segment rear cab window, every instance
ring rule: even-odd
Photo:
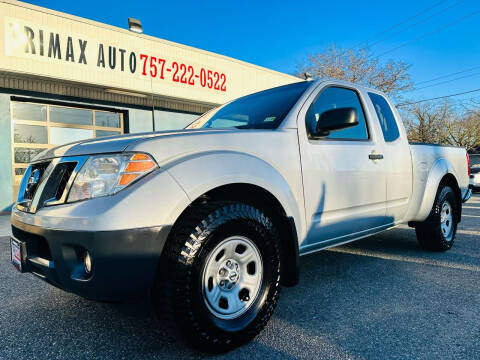
[[[398,128],[395,118],[390,106],[384,97],[380,95],[373,93],[369,92],[368,95],[373,105],[382,130],[383,135],[385,142],[392,142],[399,138],[400,134]]]

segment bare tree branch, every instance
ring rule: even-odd
[[[406,125],[409,140],[413,142],[423,142],[444,144],[463,147],[470,151],[480,144],[480,115],[470,112],[463,114],[457,114],[453,111],[450,103],[446,102],[442,104],[434,103],[428,103],[416,104],[408,110]]]
[[[380,63],[379,59],[371,54],[367,48],[357,49],[346,49],[338,48],[334,45],[330,45],[323,51],[309,56],[306,64],[298,69],[298,77],[307,72],[318,78],[333,78],[358,83],[375,88],[388,94],[393,97],[398,98],[400,92],[413,88],[413,83],[410,78],[409,69],[410,65],[403,62],[390,61],[386,63]]]

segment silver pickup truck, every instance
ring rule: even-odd
[[[281,285],[294,285],[298,280],[300,256],[365,237],[406,223],[415,228],[419,244],[427,250],[446,251],[453,245],[464,201],[470,197],[468,156],[465,149],[421,144],[410,145],[399,115],[386,96],[375,90],[340,81],[321,80],[313,82],[300,82],[263,91],[237,99],[203,115],[184,130],[101,138],[69,144],[48,150],[39,155],[26,171],[12,215],[12,262],[21,272],[29,272],[57,287],[90,299],[116,300],[150,294],[159,314],[164,314],[191,343],[208,352],[226,351],[250,340],[264,328],[276,306]]]

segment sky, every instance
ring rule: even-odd
[[[411,0],[395,1],[381,0],[359,1],[340,0],[334,1],[303,0],[285,1],[178,0],[174,1],[91,1],[32,0],[26,2],[127,29],[127,17],[134,17],[141,21],[145,34],[225,55],[286,73],[294,73],[310,54],[314,54],[330,44],[345,48],[366,44],[382,61],[395,60],[411,64],[410,73],[418,89],[404,95],[408,99],[417,100],[480,89],[480,0]],[[480,100],[480,91],[452,98],[459,102],[466,102],[470,99]],[[423,82],[457,72],[461,73],[430,82]]]

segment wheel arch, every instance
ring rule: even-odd
[[[280,234],[281,248],[281,278],[282,285],[288,286],[292,286],[298,283],[299,271],[299,249],[297,231],[297,225],[293,216],[289,215],[285,207],[278,198],[266,189],[255,184],[247,183],[231,183],[215,187],[207,191],[193,200],[189,206],[180,214],[175,223],[179,222],[187,211],[195,207],[211,201],[225,200],[242,202],[253,206],[265,212],[277,226]]]
[[[413,220],[415,222],[420,222],[425,220],[430,213],[432,208],[440,186],[447,185],[451,187],[455,193],[458,203],[457,220],[460,221],[461,217],[461,191],[456,178],[455,171],[452,165],[448,160],[441,158],[436,161],[429,172],[423,190],[424,191],[421,203],[417,214]]]
[[[440,182],[438,187],[447,186],[451,187],[455,194],[457,205],[455,214],[457,222],[459,223],[461,221],[462,199],[461,191],[457,181],[455,177],[452,173],[446,173],[442,178]]]

